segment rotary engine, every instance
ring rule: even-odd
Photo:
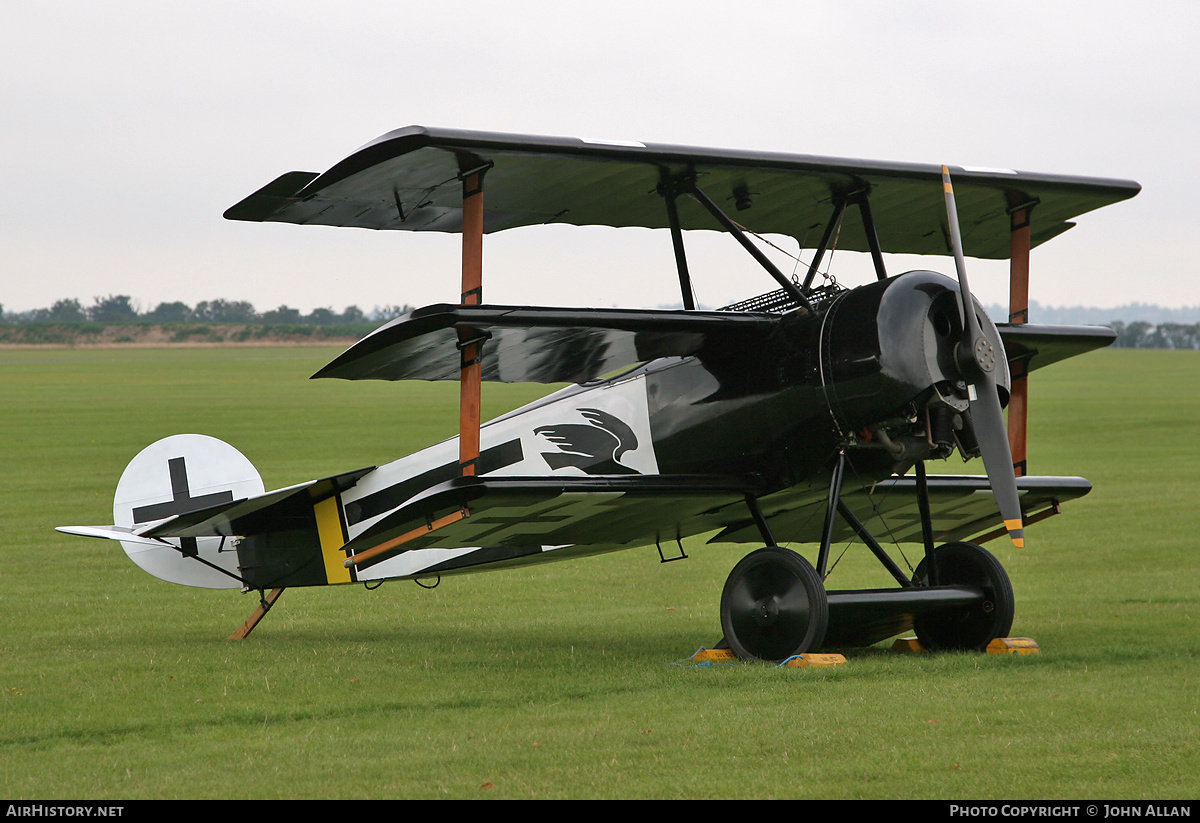
[[[895,464],[894,470],[901,473],[918,460],[948,457],[957,446],[964,460],[981,455],[969,407],[977,386],[967,380],[963,358],[973,358],[982,368],[994,370],[1001,406],[1007,405],[1011,380],[999,331],[979,305],[973,300],[983,337],[970,352],[966,350],[957,281],[929,271],[915,271],[842,293],[827,310],[821,332],[821,380],[836,424],[846,442],[887,450]]]

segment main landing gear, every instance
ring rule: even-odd
[[[935,550],[933,563],[921,560],[910,583],[897,589],[826,591],[818,573],[801,554],[774,545],[748,553],[732,570],[722,591],[720,615],[725,644],[741,659],[779,662],[802,653],[818,651],[827,640],[831,645],[866,646],[911,629],[923,647],[932,650],[984,650],[993,639],[1008,636],[1015,615],[1012,585],[998,559],[977,544],[959,542],[942,545]],[[937,569],[936,583],[930,581],[930,568]]]
[[[989,551],[974,543],[952,542],[935,548],[923,466],[918,462],[918,496],[926,554],[909,580],[840,498],[841,459],[831,489],[825,526],[816,568],[796,552],[777,546],[756,500],[748,494],[746,502],[767,546],[747,554],[732,570],[721,593],[720,617],[725,643],[741,659],[776,661],[821,649],[822,645],[867,646],[906,631],[914,631],[923,647],[933,650],[984,650],[993,639],[1008,635],[1015,615],[1012,585],[1000,562]],[[824,582],[835,513],[840,514],[899,584],[899,588],[826,591]]]

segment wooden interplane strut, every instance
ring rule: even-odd
[[[461,351],[459,459],[461,476],[476,476],[480,445],[482,367],[481,358],[483,337],[476,329],[459,328],[459,346]],[[461,304],[465,306],[479,305],[482,301],[482,246],[484,225],[483,198],[483,171],[477,170],[463,177],[462,278]]]
[[[1019,325],[1028,324],[1030,252],[1031,244],[1031,218],[1032,204],[1026,204],[1010,212],[1010,304],[1009,323]],[[1019,477],[1027,475],[1028,361],[1024,359],[1012,364],[1010,396],[1008,410],[1007,428],[1015,475]]]

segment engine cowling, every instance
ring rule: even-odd
[[[959,347],[964,337],[957,281],[931,271],[914,271],[845,292],[836,299],[825,314],[820,335],[821,380],[835,424],[844,435],[881,442],[901,462],[948,455],[957,441],[966,458],[977,453],[970,421],[968,383],[959,364]],[[1011,380],[999,331],[976,300],[975,307],[982,333],[994,350],[997,389],[1002,406],[1007,404]]]

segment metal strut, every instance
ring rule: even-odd
[[[766,546],[773,546],[777,545],[766,519],[756,498],[751,494],[747,492],[744,497],[751,515],[761,535]]]
[[[921,521],[926,564],[928,571],[927,583],[931,586],[939,584],[939,578],[936,562],[933,529],[927,479],[924,461],[919,460],[916,464],[916,473],[918,500],[918,505]]]
[[[153,538],[165,547],[179,552],[184,557],[195,561],[231,578],[245,587],[248,583],[242,577],[200,556],[194,547],[196,538],[181,538],[181,545],[177,546],[162,538]],[[226,537],[221,536],[221,545],[217,548],[218,553],[224,551],[223,547]],[[192,548],[189,552],[185,544],[190,540]]]
[[[833,213],[827,222],[821,239],[815,252],[806,277],[802,285],[802,289],[807,292],[810,288],[834,234],[840,224],[847,201],[843,198],[837,198],[834,203]]]
[[[836,511],[840,498],[845,466],[845,452],[843,448],[838,453],[831,480],[827,502],[827,506],[816,570],[822,579],[826,577]]]
[[[864,189],[850,196],[849,201],[857,205],[861,216],[873,263],[879,281],[887,279],[887,273],[882,254],[882,249],[877,234],[868,198],[868,191]]]
[[[665,176],[658,187],[658,191],[665,201],[680,286],[683,305],[686,310],[695,310],[694,296],[687,262],[677,204],[677,198],[681,192],[678,182]]]
[[[892,559],[864,525],[841,498],[846,459],[844,450],[839,450],[830,485],[826,515],[816,569],[822,580],[826,576],[833,532],[835,513],[839,514],[851,529],[864,543],[899,584],[905,588],[911,588],[914,584]]]
[[[679,191],[687,191],[703,205],[725,230],[732,234],[751,256],[778,282],[782,289],[807,310],[813,311],[813,306],[798,284],[784,275],[725,213],[699,188],[694,179],[678,180]]]
[[[878,280],[888,279],[882,252],[868,198],[868,190],[864,189],[845,196],[835,196],[832,214],[826,222],[822,237],[816,249],[802,288],[807,292],[810,288],[831,241],[843,218],[847,205],[856,205],[859,210],[869,250]]]

